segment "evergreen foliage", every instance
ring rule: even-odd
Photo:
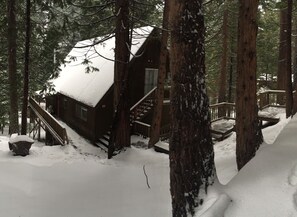
[[[115,29],[114,1],[108,0],[58,0],[36,0],[32,2],[31,19],[31,26],[32,30],[31,34],[30,57],[30,78],[29,95],[35,94],[36,91],[41,90],[45,91],[49,89],[54,89],[48,81],[50,78],[58,76],[59,72],[59,67],[64,61],[65,57],[76,42],[82,40],[113,33]],[[131,21],[135,27],[147,25],[160,26],[162,15],[162,9],[163,5],[162,0],[144,0],[140,1],[134,0],[132,6]],[[19,97],[18,102],[20,109],[22,102],[22,89],[25,43],[25,14],[26,10],[24,1],[16,1],[17,39],[17,73],[18,93]],[[0,86],[1,90],[0,97],[0,116],[3,123],[7,121],[7,116],[9,111],[8,104],[7,52],[0,53]],[[7,51],[7,27],[6,4],[1,4],[0,7],[0,46],[3,51]],[[89,70],[94,72],[94,69]]]

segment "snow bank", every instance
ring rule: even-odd
[[[225,216],[228,217],[261,217],[265,216],[274,217],[281,217],[297,216],[296,208],[296,187],[291,185],[296,181],[295,177],[297,160],[297,148],[296,144],[297,138],[296,130],[297,126],[297,119],[295,116],[284,128],[272,145],[266,145],[259,150],[254,158],[225,186],[224,191],[232,198],[233,202],[226,211]]]
[[[19,216],[24,217],[63,217],[67,216],[76,217],[92,217],[96,216],[107,217],[162,217],[171,216],[171,201],[169,187],[169,162],[168,155],[157,153],[150,149],[132,147],[110,160],[106,160],[106,153],[91,145],[72,130],[66,126],[72,145],[60,146],[45,146],[41,143],[35,141],[27,157],[13,157],[7,145],[9,138],[4,136],[0,136],[0,168],[1,172],[0,187],[0,216],[11,217]],[[297,118],[295,118],[286,125],[287,121],[281,118],[281,122],[264,130],[264,139],[275,143],[263,145],[253,160],[249,163],[237,174],[235,156],[235,133],[223,141],[215,144],[216,167],[220,181],[224,180],[228,184],[224,186],[217,183],[209,188],[208,194],[202,207],[198,207],[198,212],[196,216],[212,217],[216,216],[233,217],[296,217],[297,197],[297,148],[296,139]],[[149,140],[133,136],[132,141],[136,144],[140,142],[145,145]],[[144,164],[150,188],[148,188],[143,168]],[[284,129],[276,139],[276,136],[284,126]]]
[[[100,149],[93,146],[73,131],[68,131],[72,145],[60,146],[45,146],[41,143],[35,141],[27,157],[13,157],[7,145],[9,138],[5,136],[0,136],[0,168],[1,172],[0,187],[0,216],[11,217],[19,216],[24,217],[63,217],[67,216],[76,217],[92,217],[96,216],[109,217],[126,217],[137,216],[146,217],[171,216],[171,210],[169,183],[169,164],[168,155],[156,153],[150,149],[130,148],[108,161],[105,154]],[[145,164],[145,171],[148,177],[150,188],[147,187],[146,179],[143,168]],[[138,139],[134,137],[135,142]]]
[[[231,200],[229,196],[225,194],[221,194],[217,199],[212,205],[212,206],[205,211],[202,215],[200,215],[198,216],[205,217],[223,217],[226,209],[231,202]]]

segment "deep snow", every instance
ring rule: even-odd
[[[45,146],[39,142],[35,142],[30,151],[30,155],[23,157],[12,156],[7,144],[10,139],[6,136],[0,136],[0,168],[1,172],[0,187],[0,216],[11,217],[68,217],[127,217],[158,217],[171,216],[171,202],[169,188],[169,164],[168,155],[157,153],[150,149],[143,148],[148,140],[133,136],[132,141],[135,145],[110,160],[106,160],[106,154],[75,133],[74,131],[67,127],[67,131],[72,144],[65,146]],[[233,134],[225,140],[215,144],[215,159],[219,183],[210,188],[203,207],[199,207],[197,216],[208,217],[212,216],[241,217],[249,216],[258,217],[292,217],[297,216],[296,208],[297,200],[297,155],[296,138],[297,118],[293,118],[286,127],[287,121],[281,113],[281,121],[276,125],[263,130],[265,141],[254,159],[237,174],[235,159],[235,135]],[[150,187],[148,188],[143,168],[144,165]],[[286,129],[277,136],[284,126]]]

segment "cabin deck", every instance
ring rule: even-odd
[[[218,141],[224,140],[225,139],[233,133],[235,125],[235,120],[234,118],[222,117],[224,118],[219,118],[211,122],[211,129],[213,140]],[[279,114],[281,113],[285,113],[285,109],[281,107],[269,106],[259,111],[258,116],[259,118],[262,122],[262,128],[273,125],[279,122],[280,119]],[[158,152],[169,154],[169,145],[161,142],[160,142],[154,145],[154,149]]]

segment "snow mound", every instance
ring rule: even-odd
[[[14,135],[10,138],[9,142],[12,143],[16,143],[22,141],[32,143],[34,143],[34,140],[29,137],[30,136],[24,135]]]
[[[213,204],[213,205],[208,208],[201,216],[202,217],[220,217],[224,216],[225,211],[231,202],[232,201],[229,196],[225,194],[221,194]]]

